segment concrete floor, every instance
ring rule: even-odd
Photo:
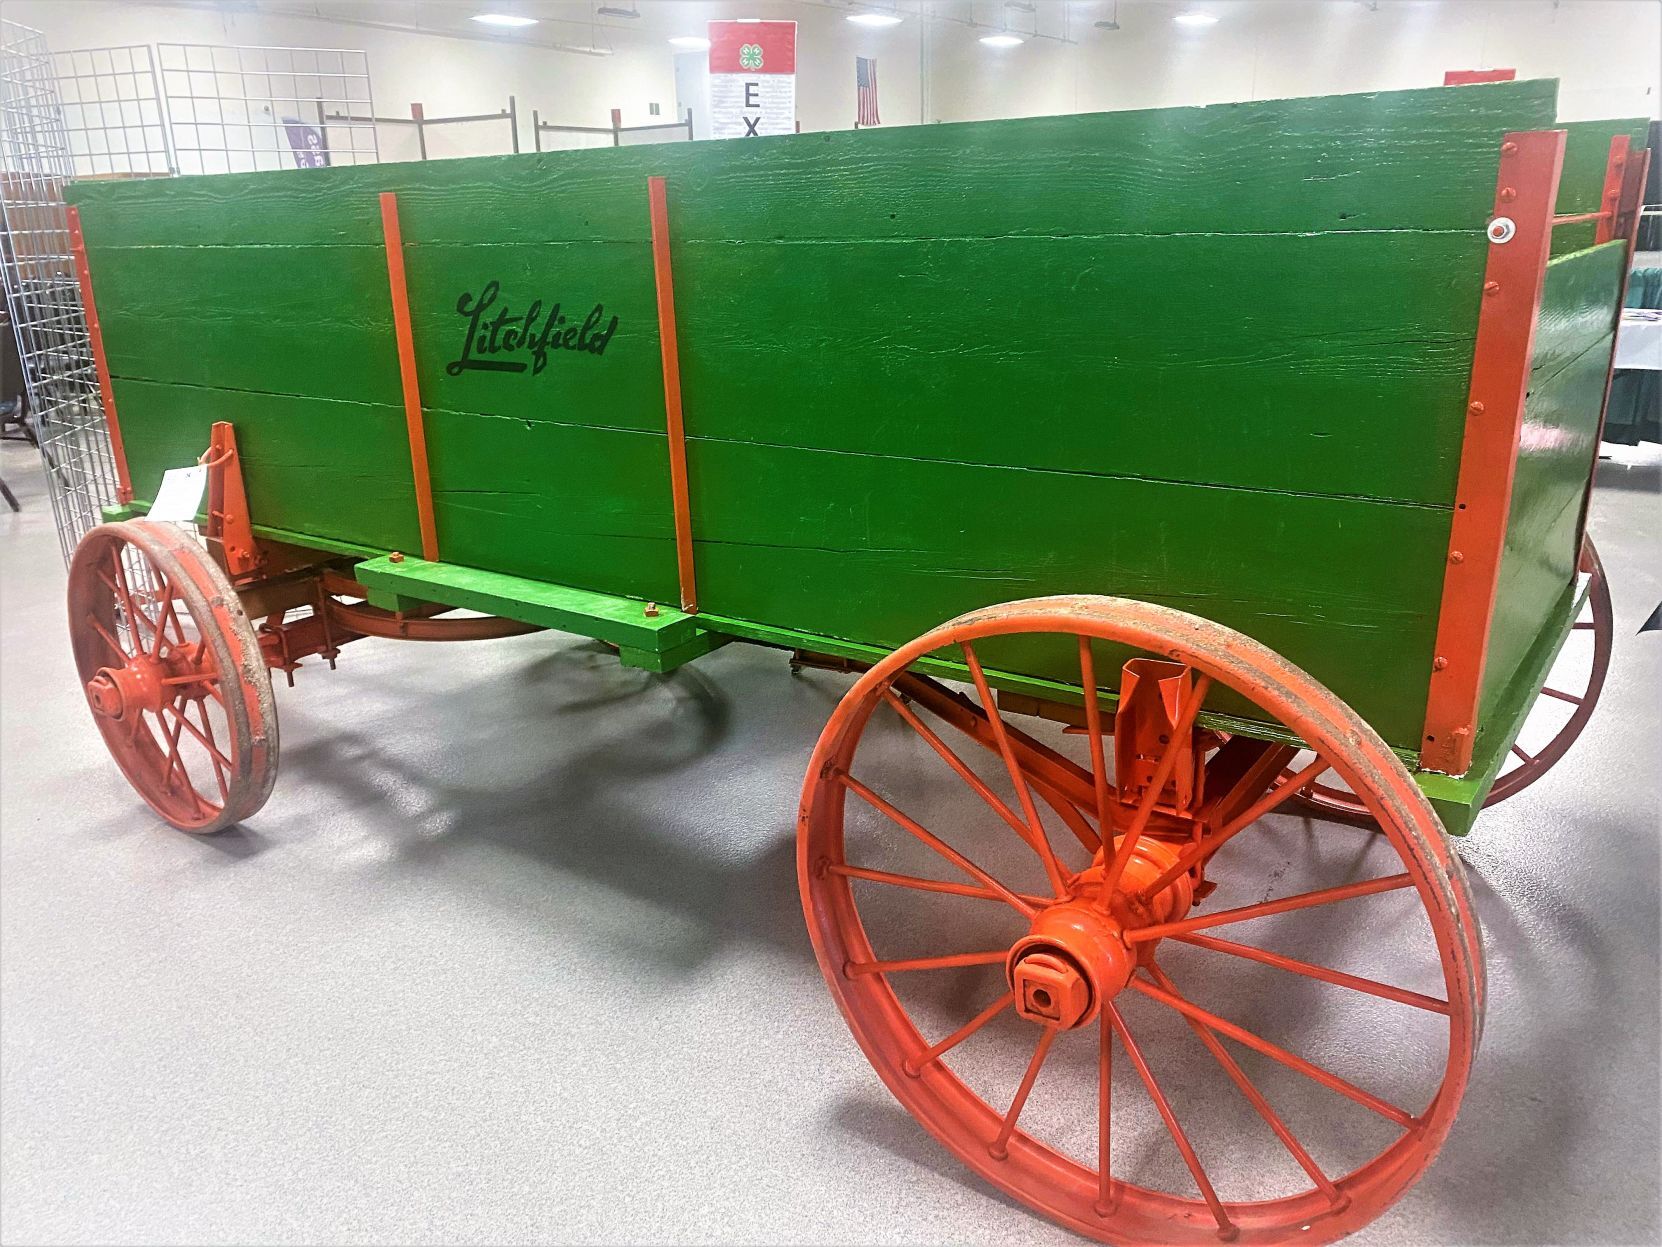
[[[817,672],[792,680],[781,654],[733,645],[666,679],[623,670],[593,644],[547,635],[459,647],[350,646],[336,674],[313,662],[280,695],[283,771],[271,803],[245,827],[202,840],[161,829],[110,764],[74,683],[62,615],[63,570],[31,451],[6,444],[0,470],[25,503],[22,515],[0,514],[0,1038],[0,1234],[6,1242],[1078,1242],[965,1174],[884,1092],[836,1014],[812,960],[795,891],[792,820],[806,757],[845,679]],[[1653,1243],[1659,1240],[1658,721],[1662,635],[1635,631],[1661,598],[1657,456],[1602,470],[1593,526],[1612,577],[1618,628],[1613,673],[1594,723],[1568,759],[1526,795],[1487,814],[1463,846],[1486,930],[1492,1005],[1464,1111],[1441,1157],[1417,1188],[1353,1241],[1371,1243]],[[1272,883],[1326,830],[1288,818],[1263,869]],[[951,777],[913,780],[906,803],[932,811],[960,798]],[[1322,939],[1370,949],[1389,972],[1395,945],[1360,927]],[[1306,1012],[1306,995],[1259,994],[1259,1019]]]

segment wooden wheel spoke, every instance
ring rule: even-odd
[[[1564,691],[1549,687],[1543,687],[1541,691],[1542,695],[1554,698],[1576,706],[1584,704],[1585,698]]]
[[[159,659],[168,640],[167,633],[167,625],[171,621],[179,641],[183,643],[182,630],[177,619],[175,607],[176,599],[169,594],[165,599],[155,632],[153,646],[151,656]]]
[[[1246,945],[1198,934],[1187,934],[1173,937],[1180,942],[1236,956],[1431,1012],[1447,1015],[1450,1010],[1448,1001]]]
[[[176,722],[170,733],[164,727],[163,732],[167,737],[167,762],[161,782],[163,788],[170,789],[175,768],[182,765],[180,754],[180,745],[183,729],[181,720]],[[189,782],[188,773],[184,774],[188,786]]]
[[[1141,927],[1126,932],[1124,938],[1131,943],[1181,935],[1189,932],[1289,911],[1337,903],[1378,893],[1413,886],[1413,879],[1406,873],[1303,893],[1278,900],[1241,907],[1199,917]]]
[[[229,761],[223,759],[218,750],[205,700],[196,700],[202,728],[210,747],[216,780],[221,793],[222,800],[228,799],[228,785],[225,771],[229,766]],[[219,764],[224,760],[224,768]]]
[[[1003,902],[1006,898],[989,888],[937,880],[842,864],[833,864],[826,867],[829,874],[922,891],[993,900]],[[1035,906],[1050,904],[1048,898],[1017,893],[1019,898]]]
[[[1295,774],[1284,779],[1237,817],[1184,850],[1173,864],[1139,894],[1145,900],[1150,899],[1203,859],[1207,859],[1236,834],[1278,807],[1327,769],[1326,763],[1320,757]]]
[[[138,620],[142,619],[145,624],[149,625],[153,634],[157,631],[154,621],[137,607],[121,556],[120,547],[115,550],[112,560],[117,584],[117,591],[128,613],[129,625],[133,631],[135,647],[142,650],[144,646],[138,627]]]
[[[1533,756],[1528,753],[1515,743],[1511,747],[1510,752],[1516,756],[1522,761],[1527,764],[1534,761]]]
[[[983,952],[964,953],[884,961],[848,962],[844,968],[846,974],[852,976],[926,970],[959,968],[1003,963],[1009,954],[1007,948]]]
[[[220,753],[216,745],[173,703],[167,703],[163,709],[172,713],[184,727],[209,753],[217,762],[223,764],[228,770],[231,766],[230,760]]]
[[[837,772],[836,779],[841,783],[918,840],[994,892],[1003,900],[1025,916],[1031,918],[1036,910],[1007,888],[994,877],[855,778],[845,772]]]
[[[1012,746],[1004,723],[979,660],[971,644],[964,642],[961,647],[981,701],[981,706],[1015,789],[1030,831],[1029,842],[1040,856],[1057,897],[1067,895],[1067,883],[1034,802],[1027,780]]]
[[[1101,840],[1090,820],[1066,794],[1041,778],[1034,776],[1031,781],[1034,792],[1050,807],[1088,853],[1094,855],[1101,846]]]
[[[1320,1191],[1337,1207],[1347,1201],[1317,1164],[1217,1037],[1196,1019],[1184,1014],[1185,1021],[1194,1033]],[[1147,972],[1161,988],[1174,995],[1178,994],[1175,984],[1158,966],[1150,965]]]
[[[1104,741],[1093,654],[1089,636],[1080,635],[1079,640],[1079,656],[1094,794],[1096,799],[1097,824],[1103,835],[1108,835],[1111,824],[1109,811],[1110,787],[1107,781]]]
[[[1155,805],[1188,741],[1188,736],[1212,683],[1210,676],[1202,674],[1196,680],[1173,725],[1171,737],[1129,826],[1120,840],[1111,864],[1105,874],[1102,891],[1103,905],[1107,905],[1152,815]]]
[[[88,613],[85,618],[90,627],[123,659],[132,657],[119,642],[94,615]]]
[[[1006,992],[956,1031],[926,1050],[916,1058],[908,1058],[903,1064],[907,1073],[915,1077],[922,1069],[970,1037],[1005,1009],[1013,1004],[1014,992]]]
[[[999,796],[947,745],[943,739],[923,722],[916,713],[895,694],[892,688],[884,691],[885,701],[922,737],[944,762],[1024,840],[1030,840],[1030,830]]]
[[[1095,1209],[1099,1215],[1106,1216],[1112,1210],[1113,1188],[1111,1156],[1112,1100],[1112,1012],[1104,1007],[1100,1012],[1098,1068],[1098,1191]]]
[[[989,1146],[989,1153],[996,1159],[1004,1159],[1008,1153],[1008,1144],[1040,1070],[1059,1031],[1055,1026],[1045,1026],[1036,1045],[1035,1050],[997,1135]]]
[[[1128,985],[1146,996],[1174,1009],[1211,1030],[1243,1044],[1382,1116],[1407,1130],[1418,1129],[1419,1123],[1412,1115],[1338,1076],[1239,1026],[1205,1010],[1173,992],[1164,990],[1141,978],[1133,977]]]
[[[1104,1002],[1103,1009],[1108,1015],[1113,1030],[1117,1033],[1166,1127],[1197,1185],[1217,1224],[1220,1237],[1227,1239],[1234,1237],[1237,1232],[1215,1191],[1194,1149],[1118,1010],[1112,1002]]]

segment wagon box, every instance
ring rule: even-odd
[[[268,675],[367,635],[442,640],[550,627],[607,641],[625,663],[664,673],[735,640],[791,649],[794,664],[859,671],[811,761],[800,817],[801,885],[815,946],[839,1005],[891,1091],[981,1175],[1066,1225],[1109,1240],[1332,1239],[1369,1220],[1427,1165],[1451,1122],[1482,1017],[1481,953],[1458,865],[1444,837],[1556,761],[1590,714],[1608,655],[1609,601],[1584,522],[1646,155],[1641,122],[1555,123],[1556,84],[1539,81],[1206,107],[72,187],[88,313],[126,498],[76,557],[71,628],[98,725],[137,788],[174,825],[209,831],[252,813],[269,793],[277,751]],[[1268,1121],[1313,1186],[1270,1202],[1219,1199],[1177,1126],[1114,1001],[1126,992],[1175,1008],[1208,1045],[1244,1043],[1388,1120],[1402,1138],[1331,1180],[1271,1111]],[[1153,960],[1183,941],[1448,1017],[1442,1081],[1423,1112],[1406,1112],[1194,1005]],[[1082,1166],[1017,1127],[1056,1036],[1090,1024],[1132,1058],[1194,1177],[1198,1202],[1112,1179],[1104,1097],[1099,1159]],[[1220,941],[1201,929],[1396,891],[1417,895],[1433,938],[1439,997]],[[1206,866],[1225,843],[1286,802],[1382,827],[1400,873],[1218,911]],[[1037,890],[1008,884],[857,774],[857,742],[876,718],[912,730],[1042,870]],[[878,955],[853,884],[1001,903],[1024,926],[995,952],[915,958]],[[1008,994],[934,1044],[890,989],[908,971],[996,964]],[[1038,1047],[1011,1098],[991,1106],[949,1072],[947,1053],[1005,1008],[1037,1025]],[[206,461],[205,544],[145,520],[165,470]],[[848,796],[956,881],[855,862]],[[1568,642],[1596,649],[1581,693],[1550,686]],[[1519,736],[1533,710],[1570,706],[1545,746]],[[973,743],[990,780],[948,741]]]

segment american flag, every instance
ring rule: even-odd
[[[857,105],[857,126],[874,126],[880,124],[877,94],[877,72],[875,59],[856,56]]]

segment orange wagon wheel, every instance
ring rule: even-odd
[[[1566,754],[1582,733],[1595,710],[1608,671],[1613,643],[1613,612],[1609,587],[1599,555],[1590,537],[1584,537],[1577,569],[1589,577],[1587,600],[1554,670],[1556,679],[1572,685],[1574,692],[1549,683],[1539,695],[1522,730],[1484,802],[1486,808],[1517,794],[1540,778]],[[1298,795],[1304,804],[1347,821],[1367,822],[1370,816],[1354,794],[1328,776],[1321,776]]]
[[[278,764],[278,730],[269,676],[255,634],[228,579],[189,533],[175,525],[144,520],[101,525],[89,532],[76,549],[69,572],[68,597],[70,633],[77,670],[96,723],[119,767],[146,802],[176,829],[201,834],[218,831],[255,813],[270,795]]]
[[[1375,1219],[1422,1174],[1456,1116],[1482,1025],[1483,971],[1478,929],[1460,869],[1437,818],[1398,758],[1354,712],[1300,670],[1241,634],[1179,611],[1108,597],[1061,597],[1017,602],[961,616],[893,653],[861,677],[835,709],[811,760],[799,814],[798,876],[811,940],[832,995],[879,1076],[907,1110],[975,1173],[1044,1215],[1080,1233],[1114,1244],[1330,1242]],[[1281,774],[1292,747],[1235,740],[1233,761],[1258,749],[1256,766],[1226,767],[1219,736],[1193,727],[1208,693],[1285,726],[1356,791],[1383,830],[1336,852],[1334,837],[1289,841],[1297,822],[1263,820],[1315,773]],[[1143,798],[1119,801],[1096,699],[1096,661],[1111,650],[1158,655],[1187,683]],[[1006,722],[995,709],[980,656],[1041,650],[1074,658],[1092,728],[1074,759]],[[1211,756],[1202,777],[1217,788],[1200,808],[1198,840],[1175,834],[1155,809],[1181,742]],[[1324,886],[1267,887],[1247,868],[1278,861],[1295,842]],[[1335,967],[1347,928],[1365,933],[1349,950],[1364,958],[1389,944],[1392,978],[1415,974],[1411,988]],[[962,663],[974,695],[955,692],[908,670],[923,657]],[[964,783],[929,811],[906,807],[927,766]],[[1270,949],[1290,936],[1321,951],[1321,965]],[[1040,807],[1059,800],[1073,811],[1047,825]],[[1197,867],[1223,882],[1207,906]],[[1270,1022],[1297,1032],[1271,1038]]]

